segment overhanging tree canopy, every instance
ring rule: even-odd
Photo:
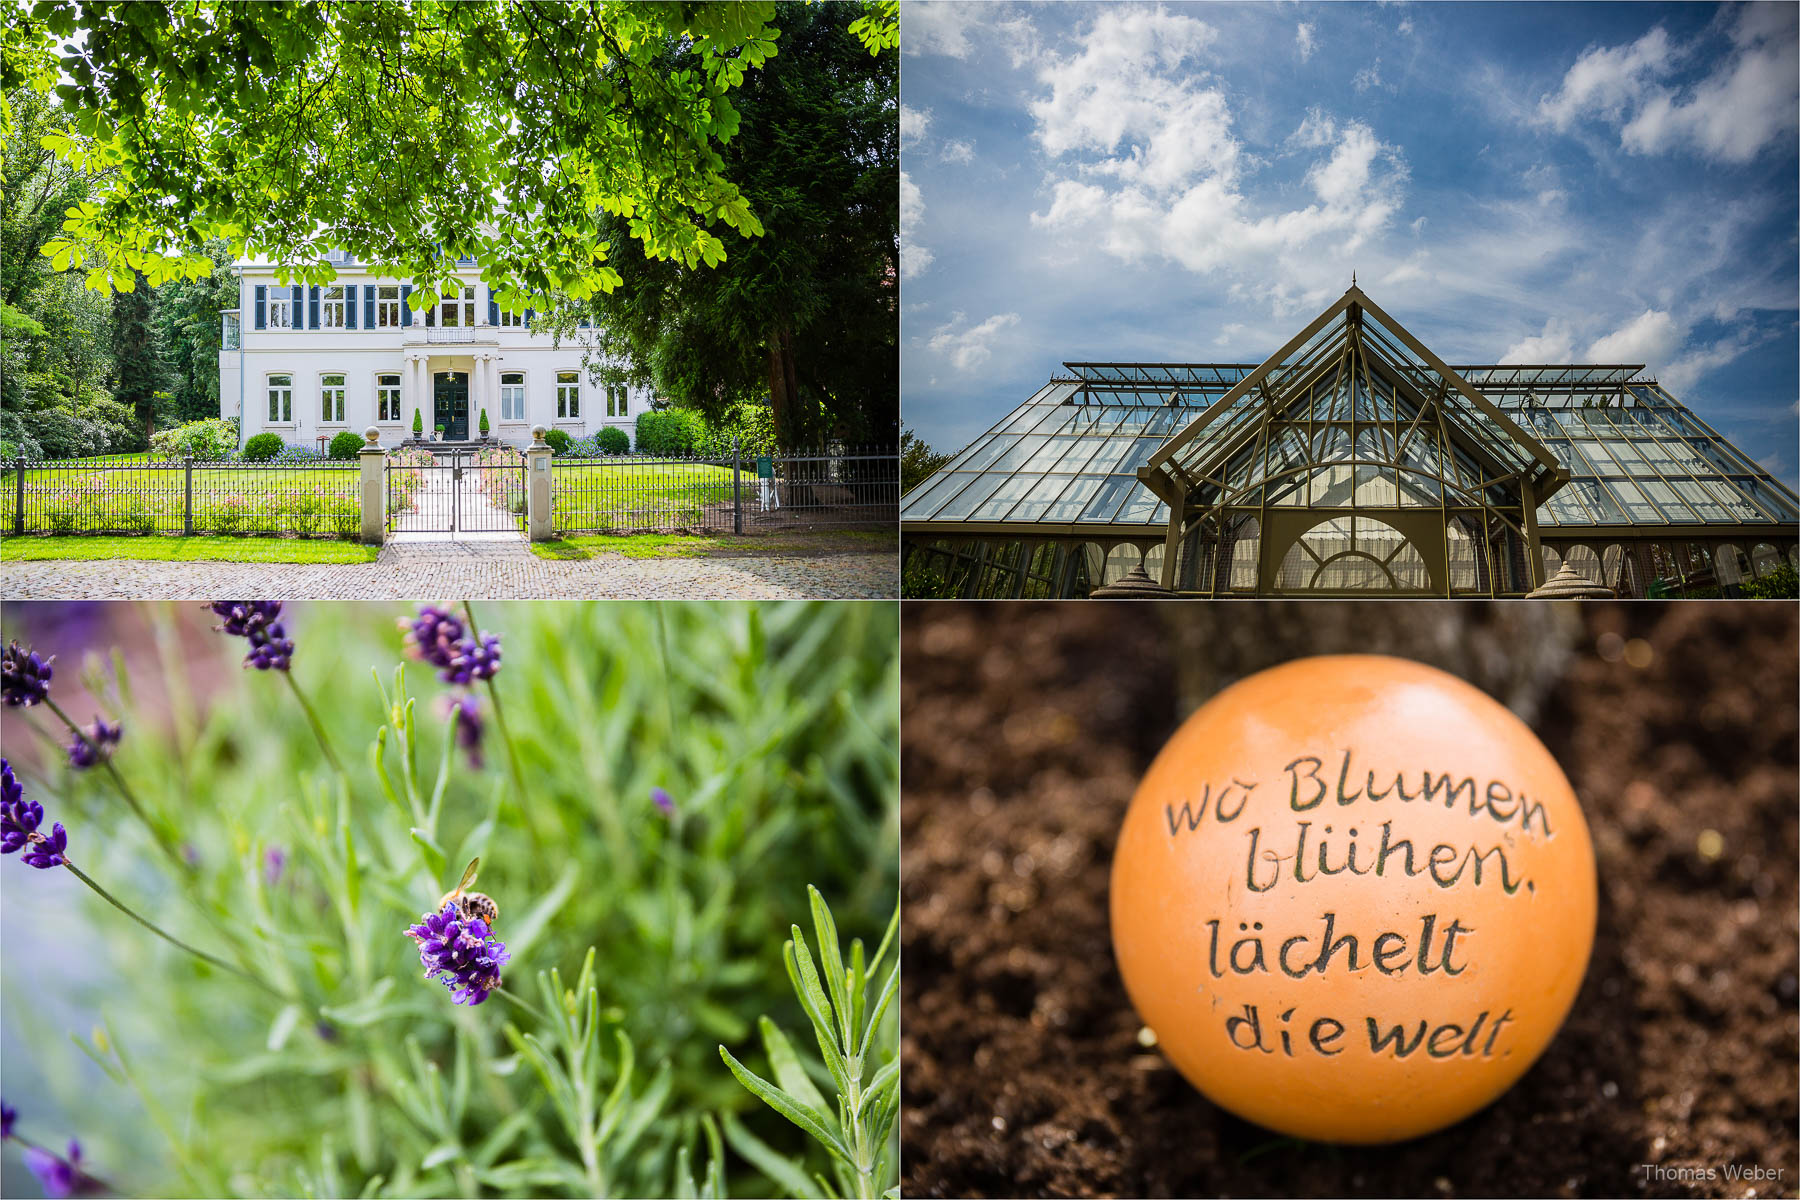
[[[461,259],[474,258],[503,308],[592,297],[617,285],[601,223],[610,216],[653,259],[714,266],[727,256],[721,230],[757,236],[762,224],[725,170],[720,149],[739,129],[731,92],[776,52],[772,2],[535,4],[522,0],[235,4],[211,0],[43,0],[9,17],[0,87],[53,88],[75,116],[74,132],[46,143],[62,158],[108,181],[43,248],[59,269],[86,268],[90,288],[128,290],[140,270],[152,284],[211,271],[203,242],[222,238],[236,255],[268,256],[301,282],[323,283],[335,276],[325,254],[339,248],[385,273],[414,281],[413,304],[432,304]],[[684,49],[682,70],[665,70],[671,45]]]

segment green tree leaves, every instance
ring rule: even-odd
[[[657,4],[607,0],[579,5],[421,0],[408,4],[230,4],[214,0],[150,0],[122,6],[39,0],[6,32],[6,85],[53,89],[74,120],[50,148],[64,163],[108,177],[92,204],[69,207],[59,235],[41,248],[62,269],[85,269],[91,286],[123,290],[134,271],[152,279],[200,278],[211,270],[202,243],[222,238],[234,254],[264,256],[289,266],[291,279],[317,285],[334,277],[325,253],[338,247],[389,275],[414,281],[421,303],[430,303],[462,259],[476,259],[510,311],[606,292],[620,283],[599,228],[602,217],[624,219],[647,257],[692,267],[726,260],[721,228],[754,237],[761,226],[725,170],[719,149],[739,128],[731,93],[777,52],[773,3]],[[684,70],[668,70],[670,47],[683,46]],[[55,48],[80,28],[86,39]]]

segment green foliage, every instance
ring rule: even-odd
[[[859,39],[872,55],[879,55],[882,51],[898,49],[900,42],[899,0],[864,0],[864,15],[850,24],[849,31]]]
[[[488,436],[490,432],[490,423],[486,409],[484,407],[480,410],[479,421],[479,432],[484,437]]]
[[[765,1015],[758,1026],[775,1081],[771,1082],[748,1069],[721,1044],[718,1050],[734,1075],[746,1088],[817,1141],[831,1155],[837,1195],[870,1200],[898,1187],[898,1157],[893,1130],[899,1106],[900,1063],[897,1020],[887,1020],[899,986],[899,963],[892,964],[875,996],[869,994],[898,930],[899,910],[897,903],[880,945],[866,962],[862,939],[854,939],[846,962],[830,908],[816,888],[807,887],[819,952],[817,967],[798,924],[782,951],[788,975],[837,1089],[835,1116],[787,1037]],[[793,1195],[834,1194],[831,1188],[816,1193],[802,1174],[785,1181]],[[728,1123],[728,1138],[739,1144]]]
[[[657,394],[723,423],[735,405],[768,401],[783,447],[812,446],[833,435],[855,443],[894,445],[898,435],[897,311],[899,180],[897,53],[870,55],[850,26],[861,18],[853,4],[784,4],[777,13],[782,53],[750,76],[733,98],[742,118],[739,134],[723,149],[729,172],[764,221],[764,237],[732,248],[731,259],[709,273],[647,256],[629,239],[629,219],[611,215],[598,222],[625,286],[594,298],[583,313],[550,318],[568,331],[578,315],[589,315],[602,357],[635,365],[637,382],[653,384]],[[685,55],[670,57],[669,70],[689,69]]]
[[[813,879],[846,938],[876,942],[891,919],[897,882],[897,619],[891,606],[837,604],[526,604],[476,606],[481,630],[503,635],[505,668],[477,697],[486,726],[484,766],[469,766],[442,706],[451,689],[415,663],[400,669],[399,605],[296,604],[284,616],[297,645],[291,681],[311,698],[335,771],[282,675],[236,670],[244,643],[209,631],[218,620],[195,604],[103,615],[59,635],[71,685],[86,652],[97,710],[132,730],[114,759],[148,818],[137,822],[100,772],[72,772],[54,744],[35,754],[17,709],[0,719],[28,794],[66,825],[81,868],[180,938],[266,979],[280,998],[180,953],[73,886],[33,893],[59,909],[53,923],[23,922],[0,965],[9,993],[58,953],[45,927],[78,930],[83,970],[51,973],[0,1014],[10,1046],[7,1098],[50,1127],[78,1131],[94,1169],[129,1195],[556,1196],[690,1194],[693,1174],[720,1196],[796,1195],[795,1183],[836,1172],[831,1155],[740,1088],[716,1052],[753,1040],[760,1013],[789,1029],[808,1020],[774,952],[808,912],[792,881]],[[417,948],[401,935],[475,857],[510,954],[502,993],[471,1009],[421,977]],[[865,1056],[865,1097],[893,1044],[891,1016]],[[152,827],[192,852],[165,856]],[[655,786],[674,796],[672,817],[651,802]],[[266,867],[270,849],[286,856],[278,879]]]
[[[184,424],[157,434],[150,439],[149,453],[152,460],[170,460],[188,457],[203,460],[220,460],[228,458],[237,450],[237,422],[214,418]]]
[[[65,163],[110,177],[41,248],[59,270],[86,269],[89,287],[128,289],[139,270],[154,284],[211,271],[203,243],[224,238],[234,254],[266,254],[312,285],[332,279],[326,249],[340,246],[389,277],[411,279],[418,309],[436,301],[460,257],[475,257],[508,311],[521,311],[534,296],[580,300],[617,285],[598,217],[611,214],[648,255],[692,267],[723,262],[726,248],[713,226],[755,237],[762,226],[724,170],[718,148],[739,130],[732,92],[776,51],[772,3],[541,5],[518,0],[478,5],[426,0],[404,5],[239,5],[218,0],[151,0],[120,7],[42,0],[9,20],[8,46],[28,62],[50,53],[67,79],[54,88],[75,119],[46,143]],[[6,73],[6,78],[47,88],[55,68]],[[681,69],[669,70],[667,47],[685,47]]]
[[[155,428],[159,393],[164,384],[165,370],[151,325],[152,299],[147,288],[135,285],[131,290],[114,293],[111,300],[112,353],[116,375],[114,399],[131,410],[134,420],[134,435],[124,448],[139,449],[144,447]]]
[[[606,426],[596,436],[596,444],[603,453],[611,455],[620,455],[628,453],[630,449],[630,437],[624,430],[613,426]]]
[[[641,413],[636,420],[636,448],[641,453],[668,455],[690,455],[696,453],[709,436],[705,421],[699,413],[682,407]]]
[[[1792,564],[1784,562],[1763,574],[1761,578],[1753,580],[1745,580],[1743,586],[1745,596],[1762,599],[1780,599],[1800,597],[1800,575]]]
[[[545,435],[545,442],[551,448],[553,455],[559,456],[568,452],[572,444],[572,439],[566,431],[552,428]]]
[[[266,461],[275,457],[283,447],[284,443],[278,434],[267,431],[254,435],[245,442],[241,454],[242,459],[249,461]]]
[[[423,434],[423,421],[421,409],[415,409],[412,426],[412,433],[415,438],[420,438]]]
[[[900,438],[901,461],[901,494],[905,495],[949,463],[953,455],[935,452],[910,429],[903,429]]]
[[[747,458],[777,453],[780,448],[773,410],[769,405],[761,403],[745,403],[732,407],[707,440],[717,453],[729,455],[734,441],[740,457]]]
[[[328,445],[327,456],[335,460],[345,460],[354,459],[364,444],[364,437],[349,430],[343,430],[333,436]]]

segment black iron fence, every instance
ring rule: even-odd
[[[360,527],[357,461],[263,463],[205,460],[150,461],[134,456],[107,456],[72,460],[12,460],[0,474],[0,528],[10,534],[223,535],[357,538]]]
[[[762,455],[733,454],[684,456],[624,455],[585,459],[556,459],[552,465],[552,513],[556,533],[596,532],[611,533],[687,531],[750,533],[774,529],[806,529],[896,525],[898,512],[898,457],[892,449],[830,447],[815,451]]]
[[[134,455],[67,460],[13,460],[0,466],[0,534],[220,535],[357,538],[361,528],[359,461],[263,462],[188,459],[154,462]],[[898,458],[894,450],[833,446],[814,451],[759,455],[731,453],[688,456],[629,455],[554,459],[551,464],[553,526],[556,532],[755,532],[897,525],[899,493]],[[436,456],[421,447],[407,447],[386,456],[386,517],[393,532],[445,533],[525,531],[527,481],[523,456],[509,448]]]

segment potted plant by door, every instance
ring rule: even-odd
[[[484,406],[480,411],[479,420],[479,431],[483,442],[489,441],[490,425],[488,415]]]
[[[414,414],[412,426],[412,435],[414,441],[423,441],[423,431],[422,411],[416,409]]]
[[[446,430],[446,426],[442,424],[435,425],[433,441],[443,441]]]

